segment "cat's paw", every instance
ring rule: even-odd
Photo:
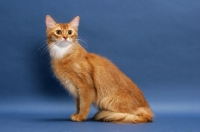
[[[77,114],[72,114],[70,118],[71,118],[71,120],[76,122],[80,122],[85,120],[81,115]]]

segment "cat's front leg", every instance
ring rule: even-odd
[[[92,103],[93,102],[85,99],[80,100],[81,99],[77,99],[76,103],[77,107],[77,111],[76,114],[72,114],[70,118],[71,118],[72,121],[79,122],[86,120],[87,117],[90,109],[90,106]],[[85,100],[86,102],[83,101]]]
[[[93,100],[93,90],[91,89],[92,90],[86,89],[83,89],[79,90],[79,97],[77,98],[76,99],[77,113],[76,114],[72,114],[70,118],[71,118],[72,121],[80,122],[86,120],[87,117],[89,113],[91,104],[92,104]]]
[[[70,118],[71,118],[71,120],[76,122],[80,122],[85,120],[81,115],[77,114],[72,114]]]
[[[79,98],[76,97],[75,100],[76,110],[76,114],[78,114],[80,110],[80,103]]]

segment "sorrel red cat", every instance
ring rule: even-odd
[[[51,58],[51,62],[52,68],[56,76],[65,87],[68,90],[72,93],[76,101],[77,112],[71,115],[71,120],[77,122],[86,120],[92,103],[100,110],[94,117],[95,120],[104,121],[124,123],[136,123],[151,122],[152,120],[153,114],[149,106],[142,93],[136,85],[116,66],[110,61],[105,58],[98,55],[92,53],[88,53],[78,42],[78,28],[80,19],[79,16],[75,17],[71,22],[63,24],[61,23],[56,23],[51,16],[47,15],[46,17],[47,37],[48,48],[50,53]]]

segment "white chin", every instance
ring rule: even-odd
[[[70,42],[66,41],[63,41],[56,44],[60,47],[66,47],[70,45]]]

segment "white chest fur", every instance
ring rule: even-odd
[[[64,57],[64,55],[69,54],[67,53],[71,53],[69,52],[73,50],[71,50],[72,48],[72,44],[71,44],[68,42],[59,42],[61,43],[56,43],[52,44],[49,48],[50,52],[50,56],[55,59],[58,59]],[[61,81],[65,87],[69,92],[75,96],[77,96],[77,92],[76,88],[71,80],[61,77],[63,76],[61,74],[60,77],[58,73],[56,74],[59,80],[63,80]],[[54,72],[56,72],[55,70]]]
[[[61,58],[70,51],[70,50],[72,46],[71,44],[66,44],[65,46],[54,44],[50,46],[50,56],[53,58],[57,58],[55,59]]]

